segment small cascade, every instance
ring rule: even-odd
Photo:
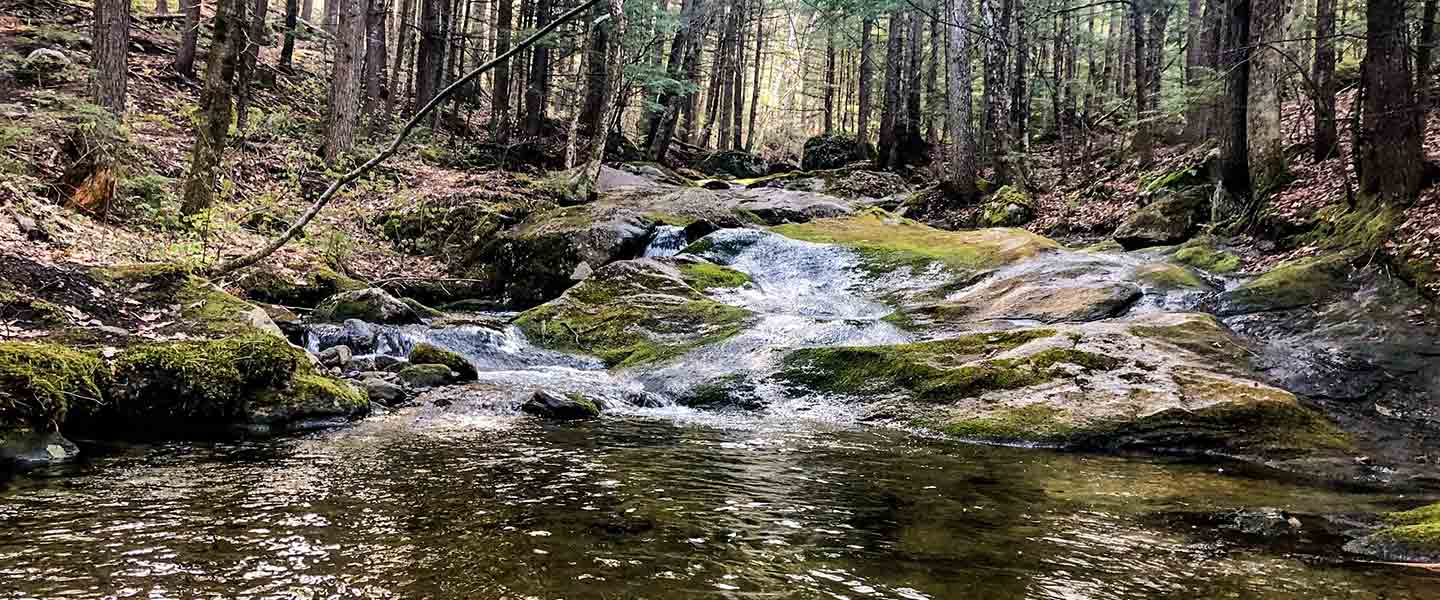
[[[382,355],[405,358],[417,344],[428,343],[461,354],[480,371],[509,371],[539,367],[563,367],[582,370],[604,369],[599,360],[545,350],[534,346],[514,327],[499,329],[476,325],[434,328],[423,325],[380,325],[351,320],[341,324],[315,324],[310,326],[307,336],[307,349],[316,353],[337,345],[347,345],[357,356]]]
[[[675,256],[689,244],[688,239],[683,228],[665,225],[657,227],[644,253],[644,257],[666,257]]]

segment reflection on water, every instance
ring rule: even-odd
[[[1266,505],[1313,512],[1369,509],[1377,498],[1223,475],[1213,466],[960,445],[883,430],[760,420],[726,427],[674,418],[674,413],[637,414],[576,426],[556,426],[462,403],[445,409],[411,409],[302,439],[237,444],[189,443],[116,450],[89,463],[12,479],[0,493],[0,597],[72,597],[641,598],[1440,598],[1440,579],[1398,567],[1342,563],[1316,557],[1268,555],[1148,523],[1148,512]]]

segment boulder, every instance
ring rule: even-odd
[[[840,168],[854,162],[868,159],[853,138],[839,135],[820,135],[808,139],[804,144],[801,165],[802,170],[809,171]]]
[[[269,270],[255,270],[245,275],[234,286],[243,291],[245,298],[258,302],[292,307],[313,308],[322,301],[339,293],[365,289],[365,284],[324,267],[320,267],[309,272],[296,279],[286,277]]]
[[[0,467],[12,465],[23,469],[57,464],[74,459],[79,455],[79,448],[56,431],[41,432],[29,429],[0,429]]]
[[[1375,531],[1348,543],[1343,547],[1346,551],[1371,557],[1382,561],[1433,564],[1440,563],[1440,503],[1403,512],[1390,513],[1382,516],[1383,525]]]
[[[338,345],[344,345],[351,349],[352,354],[368,354],[376,351],[379,335],[374,326],[364,321],[354,318],[345,320],[342,324],[320,323],[311,325],[308,329],[309,335],[313,337],[318,348],[323,350]]]
[[[592,276],[564,293],[560,298],[522,313],[514,322],[531,341],[550,349],[594,355],[610,366],[628,366],[673,358],[694,347],[728,338],[752,317],[751,312],[709,299],[689,284],[680,270],[671,263],[649,258],[614,262],[597,270]]]
[[[393,406],[405,400],[406,396],[404,387],[377,377],[368,377],[363,380],[363,385],[370,402],[388,406]]]
[[[1350,275],[1354,270],[1352,266],[1353,256],[1346,254],[1324,254],[1318,256],[1292,259],[1273,266],[1260,275],[1224,293],[1218,301],[1218,312],[1223,315],[1233,315],[1290,309],[1313,305],[1330,297],[1345,286]]]
[[[823,179],[825,192],[839,197],[861,199],[877,199],[909,192],[910,187],[902,176],[889,172],[854,169],[843,171]]]
[[[352,360],[353,354],[350,348],[344,345],[337,345],[321,351],[317,358],[321,365],[328,367],[342,367],[348,364]]]
[[[568,394],[564,395],[546,390],[539,390],[526,402],[521,407],[521,411],[544,418],[563,420],[573,420],[590,419],[598,417],[600,413],[600,409],[595,402],[580,394]]]
[[[458,353],[427,343],[422,343],[415,346],[410,353],[408,359],[411,364],[420,365],[434,364],[443,365],[456,374],[461,381],[472,381],[478,378],[478,374],[474,366],[466,359]]]
[[[767,174],[767,164],[762,158],[744,151],[732,150],[721,150],[713,153],[705,157],[698,166],[700,171],[720,175],[726,175],[740,179],[763,177]]]
[[[389,324],[408,324],[421,322],[421,318],[411,306],[380,288],[367,288],[337,294],[321,302],[311,314],[312,320],[323,322],[339,322],[351,319],[356,319],[370,323]]]
[[[987,227],[1017,227],[1029,222],[1033,217],[1033,212],[1030,200],[1026,193],[1010,185],[1004,185],[983,202],[980,220],[980,224]]]
[[[770,163],[766,173],[770,175],[793,172],[801,170],[799,165],[789,161],[782,160]]]
[[[64,81],[66,77],[66,69],[73,63],[64,52],[51,48],[39,48],[31,52],[14,71],[16,83],[23,85],[46,84]]]
[[[1208,217],[1208,197],[1201,188],[1177,192],[1163,192],[1159,198],[1128,216],[1115,232],[1113,238],[1127,250],[1176,244],[1185,241]]]
[[[448,366],[436,364],[425,364],[421,365],[409,365],[398,372],[399,380],[407,387],[414,390],[421,390],[446,385],[453,382],[454,376]]]
[[[62,461],[75,456],[75,446],[59,435],[57,427],[73,413],[89,414],[102,405],[101,387],[106,383],[108,371],[98,357],[55,344],[20,342],[2,342],[0,346],[0,467],[11,464],[36,465]]]

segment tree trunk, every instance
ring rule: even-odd
[[[352,149],[361,93],[361,63],[364,51],[364,39],[365,19],[361,0],[336,0],[338,13],[336,51],[332,72],[329,102],[330,110],[325,151],[326,161],[333,164],[341,155]]]
[[[943,95],[938,91],[939,79],[939,67],[943,60],[942,28],[939,11],[935,11],[929,16],[930,32],[929,36],[930,56],[925,76],[925,100],[927,107],[924,117],[925,139],[937,157],[940,153],[940,128],[936,126],[938,112],[936,108],[943,105]],[[1014,0],[1006,0],[1008,4]]]
[[[908,148],[923,148],[923,137],[921,129],[922,101],[923,43],[923,29],[926,19],[919,9],[913,9],[909,17],[908,58],[905,72],[906,100],[905,143]]]
[[[1133,39],[1134,87],[1135,96],[1136,124],[1133,147],[1141,165],[1148,165],[1152,159],[1152,151],[1148,110],[1149,104],[1146,97],[1149,90],[1146,55],[1146,35],[1144,30],[1145,18],[1149,11],[1148,2],[1154,2],[1159,0],[1133,0],[1131,15],[1131,34]]]
[[[91,66],[92,70],[91,96],[95,104],[105,108],[118,117],[125,115],[128,72],[127,59],[129,40],[130,0],[96,0],[94,6],[93,41]]]
[[[1336,58],[1333,38],[1335,31],[1335,0],[1317,0],[1315,25],[1315,51],[1312,74],[1312,79],[1315,85],[1314,96],[1314,136],[1312,154],[1316,162],[1330,158],[1338,141],[1338,130],[1336,120],[1336,84],[1334,77]],[[1426,6],[1434,6],[1432,0]]]
[[[169,6],[167,0],[155,0],[155,6],[154,13],[160,15],[165,15],[169,14]]]
[[[184,13],[184,22],[181,40],[173,65],[176,72],[186,77],[194,77],[194,62],[196,54],[201,15],[201,0],[180,0],[182,9]]]
[[[904,50],[902,33],[905,26],[904,13],[892,11],[889,18],[886,60],[885,91],[880,122],[878,150],[878,163],[882,168],[891,166],[897,153],[897,146],[903,131],[897,131],[897,114],[902,110],[901,85]],[[951,101],[955,100],[955,85],[951,84]],[[968,59],[966,70],[968,83]]]
[[[1430,108],[1430,99],[1432,56],[1435,43],[1435,23],[1437,16],[1437,0],[1425,0],[1423,6],[1419,43],[1416,55],[1415,65],[1416,73],[1417,119],[1422,132],[1426,127],[1428,112]],[[1333,0],[1329,0],[1333,5]]]
[[[592,93],[602,99],[596,121],[591,125],[592,133],[587,161],[578,176],[582,179],[576,189],[593,198],[594,186],[601,168],[608,139],[608,130],[618,105],[616,92],[623,73],[623,42],[625,38],[626,22],[622,0],[605,0],[609,18],[606,27],[609,31],[610,43],[605,45],[604,62],[604,76],[597,81],[591,81],[601,87]]]
[[[971,128],[971,84],[970,61],[971,43],[969,30],[971,26],[967,0],[948,0],[949,25],[948,68],[949,104],[947,115],[947,124],[950,131],[952,149],[950,155],[949,183],[962,202],[968,201],[977,195],[975,143]]]
[[[763,53],[765,8],[764,0],[756,0],[756,24],[755,35],[754,70],[752,80],[752,92],[750,104],[750,115],[747,130],[746,142],[744,149],[748,152],[753,151],[756,137],[756,123],[758,115],[761,84],[762,57]]]
[[[303,0],[303,6],[302,11],[303,19],[309,23],[314,23],[314,0]]]
[[[249,123],[249,111],[253,98],[253,86],[256,70],[258,66],[260,48],[265,37],[265,19],[268,9],[268,0],[254,0],[250,21],[245,37],[245,44],[237,70],[236,130],[243,138]]]
[[[338,29],[339,11],[340,5],[347,0],[325,0],[324,20],[323,27],[326,32],[335,35]]]
[[[730,147],[735,150],[742,150],[744,102],[746,32],[745,21],[748,16],[747,0],[737,0],[737,16],[735,48],[736,58],[734,65],[731,133],[732,137]]]
[[[1291,0],[1251,0],[1249,96],[1247,111],[1247,132],[1252,190],[1259,194],[1268,193],[1284,180],[1287,169],[1284,137],[1281,124],[1282,93],[1286,86],[1286,79],[1291,69],[1282,52],[1289,52],[1286,41],[1294,37],[1291,33],[1295,10]]]
[[[1022,0],[1014,0],[1015,34],[1015,61],[1010,98],[1009,115],[1012,148],[1007,149],[1012,178],[1023,190],[1028,180],[1028,167],[1025,162],[1029,147],[1030,87],[1028,75],[1029,43],[1026,17]]]
[[[1367,25],[1366,54],[1362,72],[1364,98],[1358,152],[1360,163],[1359,188],[1363,201],[1373,207],[1405,206],[1413,201],[1421,186],[1421,131],[1414,99],[1412,79],[1406,60],[1405,27],[1406,0],[1368,0],[1366,20]]]
[[[987,32],[988,42],[985,47],[984,74],[984,120],[988,151],[994,171],[994,178],[997,185],[1008,183],[1010,178],[1006,162],[1008,149],[1007,88],[1005,77],[1007,57],[1008,26],[1013,3],[1007,1],[1003,6],[997,6],[1002,0],[984,0],[981,5],[982,15],[982,29]]]
[[[1247,130],[1250,58],[1250,0],[1228,0],[1228,22],[1225,38],[1222,66],[1227,75],[1226,88],[1227,126],[1221,149],[1220,182],[1226,193],[1236,198],[1246,198],[1252,193],[1249,167]],[[1234,214],[1232,210],[1216,206],[1214,220],[1222,221],[1245,216]]]
[[[550,63],[549,48],[543,44],[532,50],[531,72],[525,98],[525,133],[530,136],[540,136],[545,118],[545,100],[548,95]],[[551,12],[550,0],[536,0],[536,27],[543,27],[550,22]]]
[[[830,135],[833,131],[834,95],[836,62],[835,33],[833,27],[827,30],[826,43],[826,64],[823,103],[823,134]]]
[[[231,122],[234,80],[243,42],[248,0],[218,0],[205,82],[199,101],[200,117],[198,123],[196,140],[192,148],[190,169],[186,177],[181,214],[192,215],[210,209]]]
[[[385,125],[389,118],[389,112],[382,109],[382,104],[389,106],[389,87],[385,79],[387,62],[387,22],[389,11],[389,0],[366,0],[367,6],[365,25],[366,32],[364,73],[365,103],[362,112],[372,127]]]
[[[873,52],[873,39],[874,17],[867,15],[863,19],[861,36],[858,93],[858,109],[856,129],[856,140],[862,156],[869,156],[869,130],[872,108],[872,84],[874,67],[872,58]]]
[[[278,67],[281,71],[293,71],[293,60],[298,22],[298,0],[286,0],[285,9],[285,32]]]
[[[1205,86],[1208,75],[1205,70],[1203,58],[1206,50],[1202,41],[1205,22],[1203,15],[1203,0],[1189,0],[1186,25],[1185,81],[1187,94],[1184,137],[1195,142],[1204,138],[1206,128],[1205,119],[1209,113],[1199,95]],[[1318,0],[1323,3],[1327,0]]]
[[[396,89],[387,97],[386,106],[386,113],[394,116],[398,101],[407,94],[399,92],[399,83],[402,72],[408,72],[405,64],[410,53],[411,29],[414,19],[415,0],[400,0],[401,12],[399,21],[397,25],[397,35],[396,54],[389,80]]]
[[[673,40],[666,75],[677,81],[684,77],[693,84],[694,80],[690,66],[698,63],[699,36],[697,32],[704,9],[702,0],[686,0],[682,3],[677,32]],[[647,134],[646,145],[648,157],[652,162],[663,163],[676,127],[681,109],[688,99],[671,90],[666,90],[659,98],[660,111],[652,131]]]
[[[416,104],[422,107],[438,94],[440,81],[444,70],[446,42],[443,30],[444,24],[445,3],[441,0],[420,0],[421,4],[420,40],[415,70]],[[428,125],[433,128],[436,122],[433,116]],[[439,111],[435,111],[434,116],[438,117]]]
[[[604,127],[606,91],[609,69],[607,58],[609,54],[610,38],[610,29],[602,23],[593,29],[588,46],[589,55],[586,61],[588,68],[586,75],[586,90],[580,115],[580,132],[582,136],[594,137],[597,133],[597,127]]]

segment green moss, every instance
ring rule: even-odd
[[[591,416],[599,416],[601,411],[598,405],[592,400],[583,394],[577,393],[567,394],[567,398],[573,402]]]
[[[475,380],[478,376],[476,369],[464,357],[459,354],[428,343],[422,343],[417,345],[412,349],[408,359],[413,365],[427,364],[444,365],[452,371],[460,375],[461,380]]]
[[[1278,310],[1306,306],[1329,296],[1342,286],[1350,270],[1351,257],[1345,254],[1327,254],[1313,257],[1290,260],[1275,266],[1261,275],[1230,292],[1229,299],[1236,309],[1245,312],[1264,310]]]
[[[1130,333],[1139,337],[1152,339],[1173,345],[1200,356],[1234,365],[1242,364],[1248,359],[1250,352],[1238,342],[1214,317],[1204,314],[1192,314],[1177,322],[1169,324],[1133,325],[1129,328]]]
[[[1386,526],[1373,534],[1373,538],[1378,541],[1400,545],[1412,551],[1418,551],[1426,555],[1440,555],[1440,502],[1408,511],[1388,513],[1381,516]]]
[[[72,409],[91,410],[103,402],[100,388],[104,383],[108,373],[101,361],[92,355],[56,345],[19,342],[0,343],[0,429],[32,428],[41,431],[54,431]]]
[[[1208,183],[1202,168],[1197,165],[1185,165],[1174,170],[1158,174],[1141,182],[1141,190],[1146,194],[1168,189],[1176,190]]]
[[[439,318],[444,316],[444,313],[428,306],[414,299],[407,297],[400,297],[399,300],[407,306],[419,316],[425,318]]]
[[[1069,438],[1076,430],[1075,426],[1066,419],[1064,411],[1043,403],[1033,403],[1017,407],[1003,407],[980,417],[956,420],[945,425],[942,430],[949,434],[961,437],[984,440],[1013,440],[1048,441]]]
[[[751,278],[744,273],[722,266],[709,263],[684,263],[679,266],[682,276],[689,285],[699,291],[704,292],[713,288],[738,288],[750,282]]]
[[[1379,248],[1389,237],[1390,232],[1403,217],[1401,210],[1386,206],[1361,210],[1351,209],[1348,204],[1335,204],[1319,210],[1315,216],[1317,224],[1312,230],[1298,237],[1298,245],[1316,245],[1325,249],[1367,251]],[[1367,202],[1362,198],[1359,206],[1370,206],[1374,202]]]
[[[0,290],[0,314],[20,322],[41,326],[57,326],[67,324],[70,320],[62,308],[52,303],[26,295],[5,290]]]
[[[262,397],[262,404],[275,404],[286,405],[297,408],[315,406],[333,402],[347,409],[358,410],[368,407],[369,403],[367,396],[363,392],[348,384],[338,380],[312,373],[304,373],[295,376],[288,389],[283,393],[274,393]]]
[[[250,335],[214,341],[189,341],[142,344],[125,349],[117,356],[114,364],[117,403],[114,408],[122,415],[225,420],[235,420],[244,416],[246,400],[261,390],[284,387],[297,372],[308,373],[310,366],[302,351],[275,337],[267,335]]]
[[[1207,289],[1211,287],[1196,275],[1183,267],[1162,263],[1155,263],[1137,268],[1136,273],[1137,279],[1143,283],[1163,289]]]
[[[654,222],[658,225],[665,225],[684,228],[694,223],[697,219],[693,217],[660,212],[651,212],[643,215],[648,219]]]
[[[1183,245],[1173,254],[1173,258],[1176,262],[1205,271],[1219,274],[1235,272],[1241,266],[1239,257],[1228,252],[1218,250],[1206,239],[1190,241]]]
[[[820,391],[867,394],[887,393],[898,387],[911,391],[920,399],[937,402],[946,402],[977,396],[990,391],[1023,388],[1048,381],[1062,374],[1062,363],[1093,370],[1108,370],[1120,365],[1117,359],[1069,348],[1050,348],[1028,356],[1010,359],[985,359],[990,355],[1012,349],[1031,341],[1054,335],[1054,330],[1039,329],[971,335],[945,340],[885,346],[798,349],[785,357],[781,378]]]
[[[936,262],[952,271],[965,276],[1011,263],[1060,246],[1056,242],[1021,229],[996,228],[974,231],[944,231],[892,215],[876,207],[853,216],[777,226],[773,231],[794,239],[847,246],[855,249],[867,257],[867,267],[877,274],[903,267],[921,270]]]

